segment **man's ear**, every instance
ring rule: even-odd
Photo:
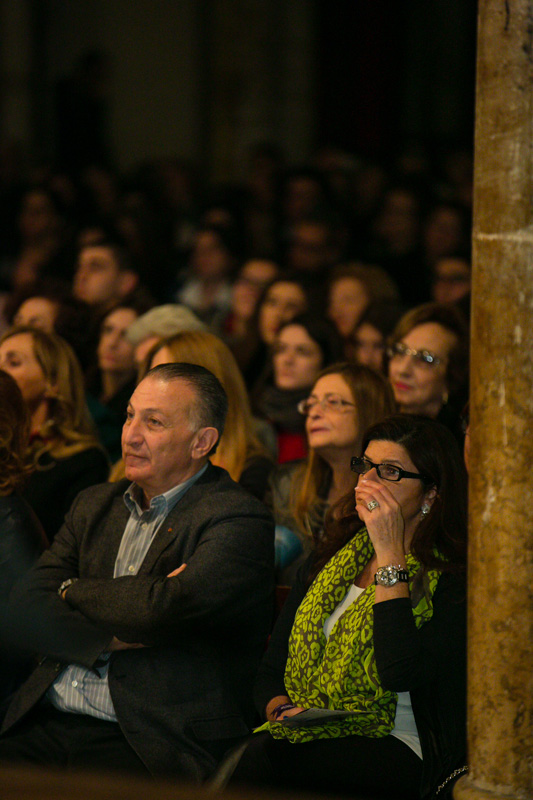
[[[191,450],[192,459],[200,459],[206,457],[215,445],[217,442],[219,437],[217,429],[213,427],[206,427],[200,429],[196,434]]]

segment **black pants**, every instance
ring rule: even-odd
[[[47,704],[36,707],[29,715],[0,738],[0,761],[12,763],[28,763],[76,769],[76,768],[121,771],[126,771],[130,773],[149,775],[147,768],[131,747],[122,733],[118,724],[83,715],[59,711]]]
[[[267,731],[253,736],[234,773],[230,784],[256,785],[286,790],[298,790],[340,795],[346,794],[362,800],[415,800],[420,797],[420,787],[422,771],[422,761],[408,746],[393,736],[376,739],[360,736],[352,736],[330,739],[318,739],[311,742],[294,744],[286,740],[274,739]]]

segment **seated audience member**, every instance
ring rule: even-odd
[[[19,388],[13,378],[0,369],[0,586],[0,617],[4,614],[5,604],[16,581],[24,575],[48,544],[43,529],[31,508],[19,493],[31,469],[26,460],[26,451],[30,430],[30,421],[28,411]],[[2,704],[5,699],[22,679],[27,665],[15,657],[0,641],[0,717],[2,713]]]
[[[427,301],[429,297],[430,274],[422,254],[420,244],[421,214],[421,200],[419,188],[409,180],[406,182],[389,185],[383,194],[371,227],[371,236],[365,252],[365,261],[380,264],[395,281],[400,291],[402,301],[409,306]]]
[[[255,412],[271,423],[275,428],[277,444],[277,460],[279,464],[306,457],[307,451],[304,417],[298,412],[298,403],[306,398],[320,371],[341,358],[341,344],[333,327],[325,320],[309,315],[301,315],[282,325],[273,341],[271,371],[265,375],[263,382],[255,391],[252,399]]]
[[[126,251],[123,247],[109,240],[103,241],[87,245],[80,250],[73,280],[73,292],[74,296],[90,305],[98,317],[103,313],[135,292],[139,295],[143,292],[140,286],[138,273],[134,271]]]
[[[64,298],[68,296],[70,290],[62,283],[57,283],[53,280],[30,285],[12,296],[11,301],[6,307],[6,311],[9,315],[9,322],[13,325],[35,327],[48,332],[54,332],[55,325],[60,306]]]
[[[308,292],[308,284],[296,276],[284,274],[270,282],[258,306],[258,320],[259,332],[262,340],[268,347],[272,345],[281,326],[298,315],[308,311],[310,303]]]
[[[1,762],[28,762],[80,768],[125,770],[130,773],[182,776],[199,782],[208,775],[224,751],[246,732],[253,719],[251,688],[270,625],[273,583],[273,522],[265,506],[234,483],[225,471],[208,463],[224,427],[227,399],[219,382],[207,369],[191,364],[165,364],[150,371],[131,396],[122,439],[126,481],[97,485],[78,495],[57,538],[12,595],[10,608],[19,616],[21,636],[45,657],[13,699],[5,717],[0,740]]]
[[[332,224],[324,217],[307,217],[296,221],[290,226],[287,245],[286,262],[288,268],[298,273],[305,273],[314,277],[317,282],[327,279],[327,273],[338,257],[338,249],[334,240],[335,236]]]
[[[446,427],[428,418],[396,415],[370,427],[363,437],[362,455],[352,458],[352,467],[359,476],[356,488],[329,514],[321,550],[293,588],[277,622],[256,681],[256,706],[268,721],[247,746],[233,779],[281,790],[392,800],[434,797],[438,786],[447,783],[438,796],[451,797],[451,783],[446,780],[463,767],[466,747],[466,475],[458,445]]]
[[[58,277],[67,275],[68,255],[68,231],[63,205],[58,194],[44,184],[40,184],[28,187],[22,197],[17,221],[19,238],[18,249],[5,277],[7,282],[13,290],[18,291],[44,277]]]
[[[308,282],[294,274],[282,274],[276,278],[267,286],[259,300],[246,337],[238,342],[234,342],[231,346],[248,388],[251,391],[268,364],[271,346],[281,325],[297,316],[310,310],[311,294]]]
[[[352,223],[351,227],[353,243],[357,243],[358,250],[363,252],[368,249],[368,240],[372,233],[373,222],[380,208],[383,196],[387,188],[388,177],[385,165],[374,161],[365,161],[359,163],[353,182],[351,195],[348,201],[350,207]]]
[[[319,544],[323,535],[324,518],[328,509],[355,487],[356,478],[350,468],[350,459],[354,452],[360,452],[363,433],[371,425],[394,412],[395,408],[394,398],[389,384],[384,376],[367,367],[338,362],[320,373],[308,397],[299,403],[298,410],[304,416],[309,452],[305,461],[279,466],[271,477],[272,504],[276,525],[276,562],[279,584],[292,585],[297,568]]]
[[[421,237],[425,260],[430,275],[439,259],[450,256],[468,245],[471,235],[471,226],[470,215],[467,209],[456,203],[446,201],[435,203],[427,215],[424,223]]]
[[[147,189],[138,185],[123,192],[114,219],[114,224],[118,236],[123,243],[135,268],[139,273],[141,281],[155,301],[164,302],[168,300],[168,285],[174,278],[176,268],[170,240],[170,232],[167,227],[161,207],[156,207],[153,196]]]
[[[137,374],[133,347],[126,336],[127,329],[145,308],[137,302],[125,300],[105,314],[100,325],[100,333],[97,349],[97,363],[89,373],[87,379],[87,398],[90,412],[98,430],[99,438],[106,450],[113,464],[121,457],[121,432],[129,399],[135,387]]]
[[[24,494],[42,524],[48,539],[52,541],[63,522],[65,514],[78,492],[87,487],[106,479],[109,468],[107,458],[94,433],[85,399],[83,379],[78,362],[70,346],[57,335],[31,328],[20,327],[9,330],[0,338],[0,367],[10,374],[18,384],[31,416],[31,436],[27,456],[34,468],[25,485]]]
[[[41,329],[48,333],[55,333],[67,341],[73,349],[84,372],[89,365],[94,355],[93,316],[90,306],[72,295],[69,285],[62,281],[47,279],[31,285],[13,296],[6,311],[11,325],[17,326],[27,326]]]
[[[243,227],[248,252],[273,257],[278,245],[278,221],[279,205],[278,190],[284,163],[284,156],[279,146],[271,142],[255,142],[248,150],[245,163],[246,174],[244,179],[245,189],[242,205]]]
[[[246,338],[259,300],[265,289],[279,274],[279,267],[272,260],[254,258],[245,262],[240,270],[232,288],[230,309],[222,327],[222,334],[229,343],[238,342]]]
[[[388,351],[388,374],[399,409],[402,413],[421,414],[438,420],[450,428],[458,440],[462,441],[459,415],[465,401],[468,373],[468,328],[460,311],[451,305],[427,303],[410,310],[399,321],[391,337]]]
[[[154,307],[137,318],[127,329],[126,337],[134,349],[134,358],[137,369],[141,368],[147,355],[154,345],[162,339],[185,331],[206,330],[206,327],[190,309],[183,305],[177,304],[165,304]]]
[[[328,307],[327,314],[337,329],[345,344],[345,357],[349,360],[353,360],[353,348],[352,339],[354,331],[364,313],[371,303],[392,303],[397,304],[399,300],[399,292],[394,282],[385,270],[377,266],[354,263],[337,266],[332,272],[329,284]]]
[[[165,363],[183,362],[197,364],[209,370],[218,378],[228,397],[228,410],[224,430],[220,438],[216,451],[211,458],[211,463],[225,469],[233,479],[259,499],[264,499],[268,478],[274,464],[258,436],[256,422],[252,417],[248,398],[241,374],[229,349],[220,338],[206,331],[187,331],[162,340],[153,349],[146,369]]]
[[[385,372],[385,360],[387,341],[393,330],[404,312],[402,307],[394,304],[382,303],[372,303],[362,315],[351,337],[350,345],[353,352],[353,361],[370,367],[380,372]]]
[[[182,285],[176,293],[176,300],[191,309],[203,322],[214,330],[219,330],[230,308],[231,296],[231,284],[238,262],[238,256],[235,243],[229,230],[221,225],[212,224],[204,227],[196,232],[191,253],[188,272]]]
[[[324,208],[328,206],[327,184],[325,178],[319,170],[311,167],[303,166],[288,170],[283,177],[281,189],[282,212],[285,223],[290,226],[307,219],[319,213]]]
[[[462,301],[470,295],[471,285],[471,265],[469,257],[465,255],[458,254],[454,255],[444,256],[437,259],[434,266],[432,288],[432,299],[439,303],[456,303]]]

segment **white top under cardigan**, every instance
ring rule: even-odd
[[[416,724],[412,709],[411,701],[409,692],[402,692],[398,694],[394,728],[391,730],[391,735],[401,740],[406,744],[422,759],[422,753]],[[350,589],[344,598],[324,624],[324,635],[328,638],[336,622],[348,607],[354,603],[365,589],[352,585]]]

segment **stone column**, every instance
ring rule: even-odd
[[[474,261],[472,317],[469,597],[468,737],[470,773],[455,786],[454,797],[458,800],[533,798],[532,775],[533,652],[532,620],[533,478],[533,7],[532,0],[479,0],[475,162]]]

